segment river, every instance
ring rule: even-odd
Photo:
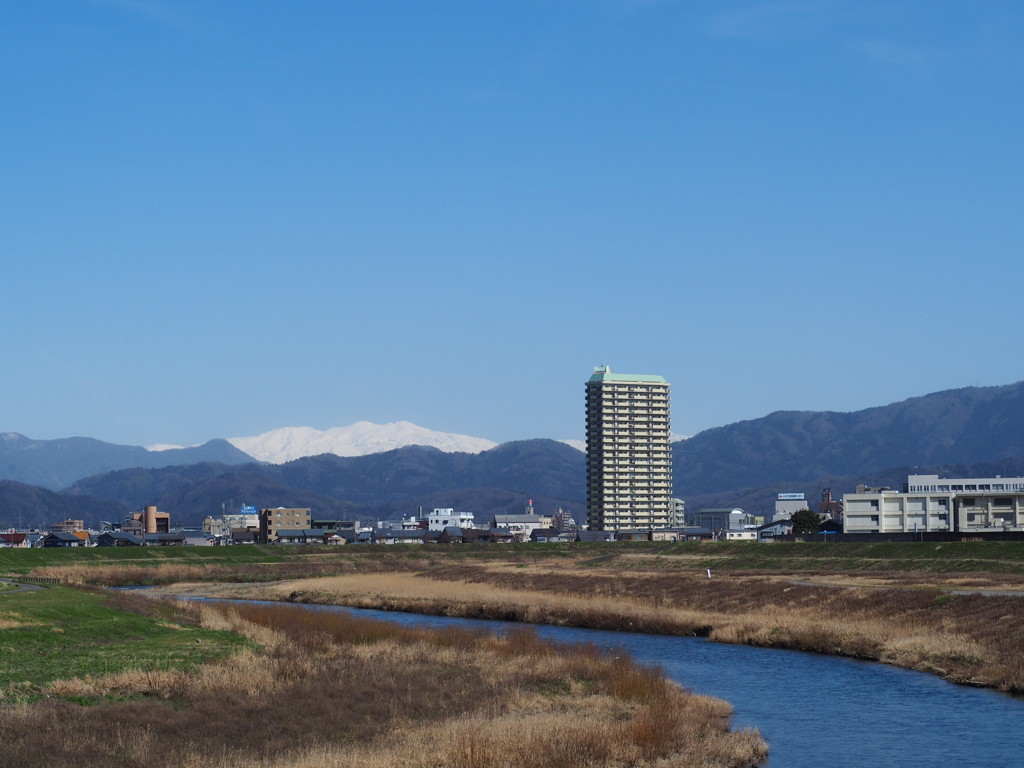
[[[702,639],[544,626],[535,627],[539,635],[567,642],[589,642],[605,648],[622,648],[643,663],[661,666],[671,678],[691,690],[725,699],[734,706],[733,726],[758,728],[770,746],[769,768],[1017,768],[1024,763],[1024,700],[989,690],[958,686],[929,675],[878,664],[799,652],[712,643]],[[407,625],[448,626],[487,626],[499,632],[514,626],[506,623],[324,606],[308,606],[317,609],[346,611]]]

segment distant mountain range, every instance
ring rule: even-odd
[[[869,480],[873,473],[889,468],[991,462],[1024,455],[1024,381],[1012,385],[949,390],[855,412],[776,412],[764,417],[707,430],[673,446],[674,480],[677,490],[692,495],[718,493],[781,484],[817,482],[824,478],[857,476]]]
[[[65,496],[109,499],[120,506],[135,507],[142,503],[154,503],[163,508],[184,512],[184,519],[192,523],[210,514],[220,514],[226,500],[260,506],[309,506],[317,517],[393,518],[415,513],[418,506],[456,507],[479,515],[521,512],[531,497],[537,509],[551,511],[558,505],[584,516],[584,454],[562,443],[545,439],[505,443],[481,454],[447,453],[427,446],[408,446],[391,451],[358,457],[340,457],[328,454],[300,459],[280,465],[254,464],[239,466],[207,464],[149,469],[127,469],[83,479],[64,492]]]
[[[69,519],[81,519],[92,525],[98,525],[101,520],[121,522],[132,508],[107,499],[101,499],[85,495],[72,495],[54,492],[41,487],[7,480],[0,480],[0,529],[15,528],[41,528],[51,523]]]
[[[62,491],[51,498],[43,491],[0,491],[0,527],[15,524],[15,515],[34,520],[39,504],[54,511],[82,506],[82,518],[109,518],[151,502],[171,511],[179,521],[194,522],[230,503],[314,507],[314,515],[387,519],[414,512],[417,506],[453,506],[479,514],[520,511],[530,497],[541,512],[563,505],[581,519],[585,513],[585,456],[577,448],[551,440],[529,440],[495,446],[484,440],[449,435],[436,438],[439,447],[408,445],[357,456],[337,456],[337,451],[365,451],[397,441],[441,435],[401,422],[376,429],[364,423],[336,430],[285,429],[233,441],[216,440],[194,448],[153,451],[81,438],[37,442],[13,433],[0,436],[0,477]],[[1024,472],[1024,382],[1005,386],[949,390],[857,412],[783,412],[706,431],[673,444],[675,491],[693,508],[737,505],[757,514],[770,509],[776,491],[805,491],[813,506],[822,487],[831,487],[836,498],[859,482],[900,487],[909,472],[1018,475]],[[241,450],[243,446],[276,463],[294,454],[317,453],[281,463],[259,464]]]
[[[299,458],[327,454],[342,456],[357,456],[383,452],[410,445],[432,446],[446,452],[478,453],[495,447],[497,443],[486,439],[429,430],[406,421],[378,425],[363,421],[348,426],[322,431],[306,427],[278,429],[255,436],[212,440],[199,446],[187,447],[160,445],[148,447],[117,445],[85,437],[76,437],[48,440],[34,440],[18,433],[0,433],[0,479],[8,479],[56,490],[67,487],[78,480],[96,474],[130,468],[157,468],[211,462],[234,465],[258,461],[279,464]]]
[[[407,421],[402,421],[381,425],[360,421],[348,426],[321,431],[308,427],[278,429],[252,437],[228,438],[228,442],[254,459],[275,464],[279,464],[305,457],[326,454],[348,457],[383,452],[410,445],[430,446],[445,452],[477,453],[496,447],[497,443],[486,439],[429,430]]]
[[[239,464],[253,461],[251,457],[224,440],[212,440],[199,446],[154,452],[139,446],[117,445],[86,437],[76,437],[48,440],[34,440],[18,433],[0,433],[0,478],[31,484],[54,490],[69,486],[77,480],[95,474],[131,467],[155,468],[203,462],[218,462],[226,464]]]

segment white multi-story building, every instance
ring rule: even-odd
[[[507,530],[513,534],[518,542],[529,541],[534,530],[551,528],[552,522],[552,517],[533,514],[496,514],[491,522],[494,528]]]
[[[802,510],[808,510],[809,506],[804,493],[779,493],[775,502],[775,509],[771,522],[782,520],[788,520],[792,519],[793,514]]]
[[[259,513],[247,513],[225,514],[218,518],[210,517],[205,518],[202,525],[203,532],[216,537],[230,537],[233,529],[245,529],[255,531],[259,531]]]
[[[686,526],[685,511],[685,500],[678,498],[672,498],[670,502],[670,508],[669,527],[676,528]]]
[[[669,384],[663,377],[654,375],[614,374],[608,366],[597,367],[586,385],[587,491],[589,531],[666,528],[671,521],[672,479],[670,436],[670,399]]]
[[[941,478],[936,475],[910,475],[903,492],[884,490],[843,495],[844,533],[930,532],[935,531],[979,532],[1024,530],[1024,478]]]
[[[447,527],[470,528],[474,528],[474,515],[470,512],[457,512],[452,508],[436,508],[428,515],[428,530],[433,531],[442,531]]]

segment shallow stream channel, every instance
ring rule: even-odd
[[[644,664],[662,667],[671,678],[690,690],[728,700],[734,707],[733,726],[758,728],[771,748],[767,768],[1017,768],[1024,765],[1024,700],[986,689],[958,686],[929,675],[879,664],[801,652],[712,643],[703,639],[559,627],[535,626],[539,636],[569,643],[591,643],[603,648],[620,649]],[[507,623],[306,604],[307,609],[346,612],[411,626],[485,626],[499,633],[516,625]]]

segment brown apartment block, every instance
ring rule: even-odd
[[[85,525],[83,520],[77,520],[70,519],[57,523],[51,524],[48,530],[52,533],[72,533],[84,530]]]
[[[277,540],[279,530],[309,529],[311,525],[311,508],[287,508],[279,507],[261,509],[259,515],[260,530],[259,539],[261,543],[269,543]]]

